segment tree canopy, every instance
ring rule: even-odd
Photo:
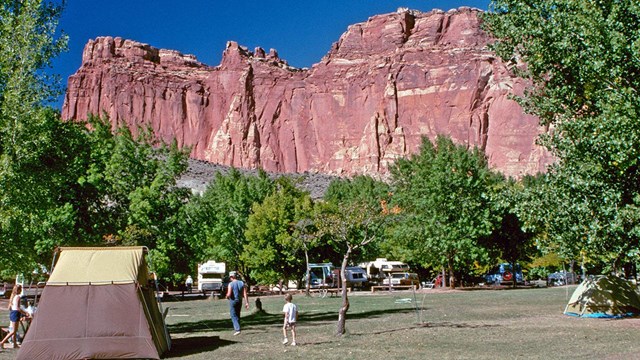
[[[640,4],[634,0],[545,0],[533,2],[518,0],[498,0],[492,2],[489,12],[483,17],[485,28],[497,38],[494,47],[498,55],[509,62],[515,73],[531,82],[533,86],[518,100],[529,113],[537,115],[550,130],[541,141],[554,152],[559,162],[549,170],[550,182],[554,193],[564,195],[547,199],[553,202],[545,204],[555,219],[554,234],[558,245],[564,248],[580,248],[594,255],[602,251],[615,262],[627,257],[630,250],[638,248],[640,187],[640,123],[638,119],[640,108],[640,30]]]
[[[203,262],[209,259],[226,262],[228,269],[240,271],[245,276],[249,275],[250,267],[243,261],[242,252],[247,241],[245,234],[249,217],[252,213],[254,204],[260,204],[273,190],[276,183],[263,171],[259,171],[256,176],[242,174],[239,170],[232,168],[228,174],[218,173],[202,195],[193,199],[189,204],[187,210],[192,223],[196,226],[198,231],[193,234],[190,243],[196,255],[196,260]]]
[[[260,203],[255,203],[248,219],[245,234],[246,239],[241,256],[242,261],[251,268],[251,278],[264,284],[276,284],[281,280],[300,280],[306,268],[304,252],[304,245],[296,235],[296,224],[303,219],[309,219],[313,211],[313,204],[308,193],[297,189],[289,178],[281,177],[276,182],[276,189]]]
[[[454,269],[468,269],[471,264],[487,256],[486,251],[480,246],[478,241],[491,233],[497,217],[491,212],[489,201],[491,198],[492,184],[501,179],[490,171],[483,154],[477,149],[468,150],[466,146],[454,144],[449,137],[437,137],[435,145],[424,137],[420,152],[407,159],[399,159],[392,169],[393,200],[401,209],[400,224],[395,231],[396,244],[406,250],[406,255],[411,261],[426,267],[443,267],[448,269],[452,288],[455,285]]]
[[[50,65],[50,60],[66,48],[67,40],[64,35],[56,37],[56,28],[62,8],[49,2],[33,1],[0,1],[0,190],[0,238],[3,250],[0,256],[0,268],[16,271],[33,269],[33,264],[37,262],[37,252],[33,251],[36,241],[44,234],[52,230],[49,226],[52,218],[58,218],[61,224],[67,222],[68,206],[59,207],[54,204],[60,193],[59,176],[49,174],[48,168],[52,166],[57,168],[66,167],[66,146],[74,147],[73,143],[65,144],[57,141],[60,134],[71,134],[74,130],[65,131],[65,127],[57,123],[57,114],[45,105],[49,99],[58,94],[56,84],[48,79],[41,70]]]

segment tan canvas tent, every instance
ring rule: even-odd
[[[165,326],[160,308],[155,296],[155,288],[145,260],[146,247],[116,247],[112,248],[59,248],[53,271],[43,291],[37,310],[16,359],[158,359],[170,346],[170,338]]]
[[[567,315],[583,317],[608,318],[631,316],[635,316],[640,314],[640,299],[634,285],[623,279],[613,276],[604,276],[594,279],[587,279],[578,286],[572,295],[565,309],[564,313]]]

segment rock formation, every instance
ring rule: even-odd
[[[450,135],[456,142],[481,147],[487,155],[490,165],[508,175],[517,177],[542,171],[553,158],[534,142],[543,130],[535,117],[525,115],[508,94],[522,92],[526,84],[509,76],[505,65],[486,47],[491,38],[480,29],[477,9],[461,8],[447,12],[437,10],[422,13],[401,9],[395,13],[371,17],[368,21],[350,26],[323,59],[309,69],[292,68],[273,50],[267,52],[260,48],[251,51],[233,42],[227,44],[220,65],[212,67],[200,63],[192,56],[120,38],[102,37],[88,42],[84,50],[82,66],[69,80],[62,116],[66,119],[85,119],[90,114],[107,113],[114,124],[126,124],[135,132],[137,128],[150,126],[158,137],[166,141],[176,139],[180,146],[191,146],[193,158],[243,168],[261,168],[275,172],[314,172],[339,175],[367,174],[384,176],[393,160],[418,151],[422,135],[433,139],[439,134]]]

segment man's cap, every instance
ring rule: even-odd
[[[231,271],[229,274],[230,277],[236,277],[237,273],[235,271]]]

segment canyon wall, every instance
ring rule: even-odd
[[[176,140],[180,146],[190,146],[192,158],[243,168],[261,168],[274,172],[314,172],[338,175],[366,174],[383,177],[395,159],[417,152],[423,135],[433,140],[439,134],[451,136],[456,142],[479,147],[485,151],[491,167],[513,178],[542,171],[552,160],[550,154],[536,144],[536,138],[543,131],[536,118],[525,114],[509,95],[522,93],[525,83],[510,76],[504,64],[486,47],[491,38],[480,29],[479,9],[460,8],[446,12],[436,10],[425,13],[406,10],[372,17],[367,21],[350,26],[324,58],[310,68],[299,69],[289,66],[273,49],[267,52],[259,47],[251,51],[233,42],[227,43],[220,65],[213,67],[198,62],[195,57],[120,38],[103,37],[89,41],[84,50],[82,66],[69,80],[62,115],[65,120],[84,120],[90,114],[108,114],[114,125],[126,124],[135,132],[137,128],[150,126],[158,137],[166,141]]]

